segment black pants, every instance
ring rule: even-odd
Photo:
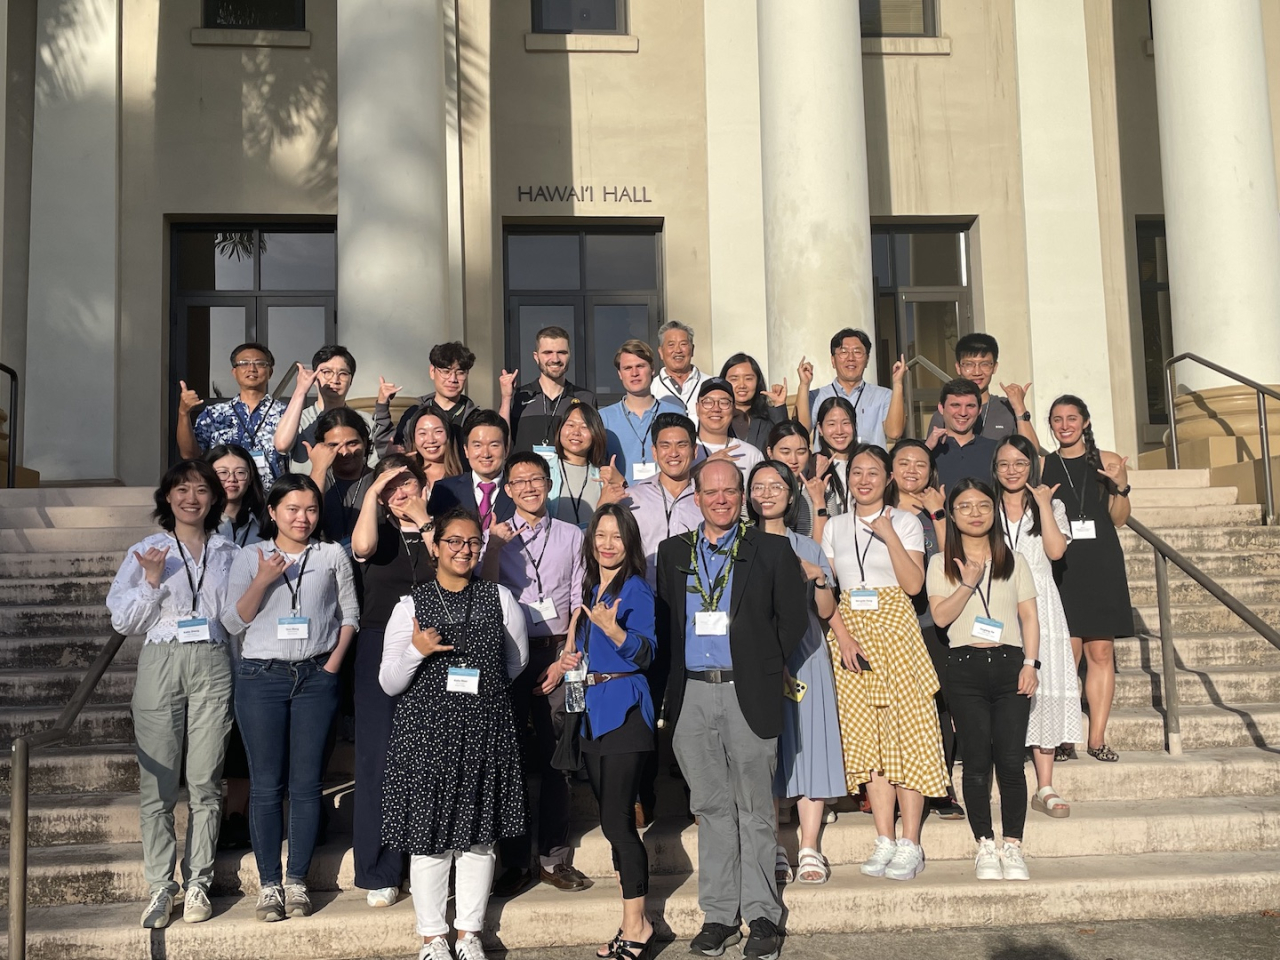
[[[645,763],[654,756],[655,750],[638,753],[599,754],[583,750],[583,756],[591,785],[599,806],[602,831],[611,846],[613,867],[619,872],[623,899],[646,896],[649,886],[649,877],[647,851],[635,825],[634,806],[637,789]]]
[[[399,697],[390,697],[382,690],[378,677],[382,655],[384,630],[361,629],[356,637],[354,650],[353,687],[355,714],[355,770],[353,800],[352,844],[356,886],[364,889],[399,888],[405,876],[405,858],[401,852],[384,847],[381,842],[382,820],[382,788],[388,745],[394,714]]]
[[[531,756],[526,756],[525,768],[539,771],[541,783],[536,818],[540,865],[548,867],[569,862],[572,850],[568,843],[570,816],[570,788],[567,774],[550,766],[563,720],[563,684],[551,696],[533,695],[534,683],[546,668],[557,659],[557,645],[534,646],[539,640],[532,637],[529,664],[508,688],[517,730],[521,737],[522,750],[529,750],[526,728],[532,720],[534,736]],[[526,836],[501,840],[499,844],[503,868],[537,869],[531,864],[531,838]]]
[[[968,818],[976,839],[994,838],[990,803],[991,771],[994,763],[1000,793],[1004,837],[1022,839],[1028,798],[1024,769],[1025,745],[1031,699],[1016,692],[1024,654],[1020,647],[1002,645],[994,648],[958,647],[950,649],[948,668],[949,701],[963,755],[963,791]]]
[[[948,696],[948,666],[949,650],[937,631],[936,627],[931,624],[921,626],[923,638],[938,677],[940,688],[935,695],[935,703],[937,710],[947,772],[949,776],[953,771],[956,754],[956,736]]]

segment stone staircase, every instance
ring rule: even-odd
[[[788,929],[797,933],[1233,914],[1280,907],[1280,653],[1170,566],[1185,755],[1163,754],[1161,657],[1151,548],[1129,531],[1122,530],[1141,635],[1117,641],[1118,682],[1109,740],[1123,757],[1113,765],[1082,758],[1056,767],[1057,786],[1074,807],[1066,821],[1029,813],[1026,846],[1033,880],[1025,884],[980,884],[972,877],[972,840],[967,824],[929,820],[923,833],[929,869],[909,884],[864,878],[855,868],[874,842],[870,817],[847,811],[825,830],[823,847],[834,868],[828,885],[787,887]],[[348,838],[350,791],[339,768],[330,785],[331,839],[319,849],[310,880],[318,909],[312,918],[265,926],[251,918],[258,883],[251,853],[219,855],[213,921],[150,933],[137,926],[146,889],[142,876],[128,704],[138,646],[127,642],[68,743],[32,756],[29,957],[217,959],[409,956],[414,950],[413,913],[407,899],[388,910],[370,910],[354,886]],[[0,496],[0,738],[4,740],[51,724],[110,629],[101,601],[126,548],[149,531],[149,489],[3,491]],[[1207,471],[1145,471],[1133,474],[1135,515],[1273,624],[1280,624],[1280,529],[1261,526],[1258,506],[1236,504],[1233,488],[1210,488]],[[489,908],[489,938],[510,948],[599,943],[616,927],[619,910],[609,857],[589,793],[580,785],[574,797],[578,867],[599,880],[591,891],[569,896],[542,886]],[[654,875],[651,908],[681,938],[698,929],[696,826],[673,815],[662,818],[645,834]],[[680,803],[676,785],[665,781],[661,798],[669,812]],[[796,827],[785,826],[782,839],[795,853]],[[0,835],[8,842],[8,810],[0,812]]]

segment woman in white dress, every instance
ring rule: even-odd
[[[1000,521],[1008,545],[1027,560],[1034,577],[1040,626],[1040,683],[1032,699],[1026,742],[1032,749],[1038,790],[1031,800],[1032,808],[1057,819],[1070,815],[1070,806],[1052,787],[1056,745],[1082,741],[1083,732],[1078,679],[1070,642],[1070,631],[1052,570],[1052,562],[1062,557],[1070,540],[1070,527],[1063,502],[1052,498],[1057,488],[1041,484],[1039,458],[1031,442],[1018,434],[1003,440],[994,453],[992,470],[1000,491]]]

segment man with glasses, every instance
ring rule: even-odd
[[[993,484],[992,463],[999,442],[988,436],[978,435],[975,431],[981,404],[981,393],[979,387],[968,379],[961,378],[949,382],[941,390],[938,411],[942,424],[934,429],[925,443],[933,449],[940,483],[944,490],[951,490],[961,479],[970,478],[981,480],[989,485]]]
[[[835,396],[844,397],[854,407],[858,442],[875,444],[885,447],[904,436],[906,424],[906,409],[903,379],[906,371],[905,358],[894,363],[891,373],[892,389],[865,382],[864,375],[871,353],[871,339],[863,330],[846,328],[837,332],[830,340],[831,362],[836,376],[832,383],[816,389],[810,389],[814,373],[813,364],[802,357],[798,370],[799,380],[796,397],[796,419],[810,431],[813,437],[813,449],[818,449],[818,436],[812,419],[825,399]]]
[[[509,589],[524,612],[529,642],[529,660],[525,669],[510,683],[509,692],[517,729],[524,732],[531,718],[535,737],[525,761],[525,770],[538,769],[541,777],[537,815],[539,869],[535,876],[531,868],[531,836],[498,841],[504,869],[492,888],[496,897],[514,896],[536,880],[568,893],[588,889],[593,882],[571,865],[573,847],[569,844],[570,792],[568,776],[551,765],[564,716],[564,685],[547,692],[543,689],[549,667],[556,662],[567,637],[572,611],[581,603],[584,576],[583,533],[576,525],[548,516],[549,466],[542,456],[527,451],[514,453],[507,464],[505,490],[516,506],[512,519],[491,525],[482,576]]]
[[[326,344],[315,353],[309,370],[299,362],[294,392],[274,433],[275,451],[288,458],[287,469],[294,473],[311,473],[311,464],[307,449],[315,445],[315,422],[326,411],[347,406],[346,401],[356,370],[356,359],[345,347],[337,344]],[[367,412],[355,411],[366,423],[372,436],[377,437],[376,424]],[[308,406],[306,401],[312,385],[317,386],[317,400]],[[368,466],[375,466],[379,458],[376,450],[369,455]],[[383,382],[383,390],[394,388]]]
[[[606,431],[607,449],[613,468],[624,476],[627,484],[656,476],[659,467],[651,460],[647,440],[654,417],[665,411],[684,413],[682,403],[670,397],[657,398],[652,394],[653,372],[653,353],[649,344],[636,338],[624,342],[616,351],[614,363],[626,395],[620,402],[601,408],[600,415]]]
[[[693,364],[694,348],[694,334],[692,328],[681,322],[672,320],[661,325],[658,331],[658,353],[663,366],[658,372],[652,387],[653,395],[658,398],[670,397],[680,402],[684,406],[686,415],[697,425],[698,421],[697,405],[698,391],[706,375]]]
[[[429,354],[429,376],[435,387],[435,392],[420,397],[405,411],[392,432],[389,404],[398,388],[394,388],[385,398],[381,396],[374,409],[375,443],[381,456],[386,454],[393,443],[402,449],[405,442],[405,431],[409,423],[424,405],[439,417],[449,428],[461,456],[465,459],[464,441],[462,426],[477,406],[465,393],[470,371],[476,360],[475,354],[459,340],[433,346]]]
[[[972,382],[979,387],[981,405],[974,431],[978,435],[999,441],[1018,432],[1031,442],[1037,450],[1041,449],[1031,416],[1026,405],[1026,395],[1032,384],[999,384],[1006,397],[992,397],[990,387],[995,380],[998,363],[999,347],[995,338],[985,333],[973,333],[960,338],[955,345],[956,371],[959,376]],[[943,427],[943,418],[935,413],[929,425],[931,433]]]
[[[237,396],[208,405],[192,422],[191,413],[206,402],[182,380],[176,431],[177,446],[181,457],[191,459],[199,458],[203,451],[222,444],[237,444],[249,451],[259,472],[264,488],[269,489],[279,472],[278,460],[272,440],[285,411],[285,404],[269,396],[268,388],[274,365],[274,357],[265,345],[251,342],[237,346],[230,354],[232,375],[239,389]]]
[[[764,459],[760,450],[753,445],[735,437],[731,425],[734,409],[734,388],[727,380],[717,377],[704,379],[698,393],[697,407],[699,414],[697,443],[695,449],[695,464],[710,459],[725,459],[738,467],[745,480],[753,467]]]

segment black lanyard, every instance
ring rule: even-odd
[[[464,590],[466,594],[466,606],[462,620],[454,620],[451,614],[443,592],[440,587],[438,581],[432,581],[439,599],[445,621],[441,626],[460,627],[459,637],[450,638],[454,656],[464,656],[466,652],[466,642],[469,625],[471,621],[474,595],[474,583],[469,581]]]
[[[267,419],[265,410],[250,433],[250,426],[256,413],[262,408],[263,404],[269,402],[270,397],[264,397],[249,415],[249,421],[245,420],[235,403],[244,403],[237,398],[231,402],[232,410],[241,426],[241,436],[247,440],[246,446],[252,450],[255,446],[257,435],[266,419]]]
[[[404,545],[407,559],[410,565],[412,581],[415,588],[418,584],[418,580],[416,572],[421,556],[421,551],[415,551],[411,546],[409,539],[407,538],[403,529],[397,528],[401,540]],[[416,539],[412,544],[425,548],[425,543],[423,539]]]
[[[671,500],[669,506],[665,489],[665,487],[659,478],[657,482],[662,498],[666,523],[667,538],[672,537],[671,528],[671,518],[675,508],[681,500],[690,495],[686,486],[686,491]]]
[[[545,445],[549,443],[549,435],[554,429],[560,403],[564,399],[568,392],[567,387],[561,391],[555,401],[554,405],[549,408],[548,399],[544,391],[541,394],[543,402],[544,414],[549,418],[544,424],[544,434],[542,443]]]
[[[340,506],[343,518],[342,536],[348,538],[352,535],[360,510],[360,506],[356,506],[353,511],[352,504],[359,504],[365,484],[373,476],[372,471],[367,470],[345,490],[340,499]]]
[[[632,415],[623,400],[623,415],[630,429],[640,446],[641,452],[640,463],[648,463],[648,456],[644,441],[644,433],[648,433],[647,429],[642,432],[637,432],[635,427],[631,420]],[[651,411],[656,411],[657,402],[655,399],[653,404],[639,418],[643,425],[644,419]]]
[[[310,553],[310,546],[304,549],[301,563],[299,567],[298,574],[292,584],[285,573],[284,582],[291,596],[291,611],[296,614],[300,611],[300,588],[301,580],[306,568]]]
[[[1005,534],[1007,540],[1011,539],[1012,550],[1016,552],[1023,526],[1021,516],[1018,522],[1016,530],[1013,527],[1003,503],[1000,508],[1004,526]],[[1027,509],[1024,504],[1024,517]]]
[[[516,536],[522,551],[533,567],[540,600],[545,594],[540,574],[540,566],[548,549],[551,530],[551,519],[545,518],[547,525],[543,537],[543,548],[536,561],[529,549],[529,545],[538,539],[538,532],[536,527],[528,527],[534,532],[534,536],[527,542],[518,532]]]
[[[855,510],[854,523],[854,536],[855,558],[858,564],[861,581],[860,586],[865,588],[866,584],[865,563],[876,537],[873,531],[868,527],[869,539],[866,550],[860,550],[858,544],[858,528],[863,525],[863,519],[857,516]],[[881,511],[877,516],[883,515],[883,507]]]
[[[833,457],[824,476],[828,476],[835,480],[835,490],[836,494],[839,498],[839,502],[842,514],[848,511],[848,489],[847,482],[841,479],[840,474],[836,466],[836,462],[848,462],[846,461],[839,461]]]
[[[574,523],[581,523],[581,506],[587,484],[590,482],[590,464],[585,465],[584,480],[576,497],[569,486],[569,480],[564,461],[559,461],[563,484],[562,484],[565,495],[569,498],[574,510]]]
[[[696,369],[686,381],[692,380],[692,388],[688,399],[684,399],[684,389],[677,386],[674,380],[669,377],[664,379],[660,372],[659,380],[683,405],[687,413],[689,409],[689,404],[695,401],[698,384],[702,381],[702,372]]]
[[[1054,451],[1063,469],[1064,475],[1073,494],[1077,501],[1079,508],[1079,514],[1078,519],[1082,521],[1086,520],[1085,506],[1083,490],[1087,483],[1088,473],[1088,466],[1087,457],[1078,458],[1085,461],[1085,469],[1080,491],[1077,489],[1065,460],[1061,455],[1060,451]]]
[[[993,587],[993,581],[994,565],[993,560],[987,560],[987,586],[986,595],[984,596],[981,589],[981,578],[978,585],[974,587],[974,592],[978,597],[982,603],[984,608],[984,613],[987,619],[991,619],[989,602]]]
[[[192,601],[191,612],[193,616],[197,613],[198,601],[207,570],[208,548],[207,538],[201,557],[198,580],[193,578],[187,562],[187,556],[180,539],[175,535],[174,539],[178,547],[180,557],[192,594]]]

